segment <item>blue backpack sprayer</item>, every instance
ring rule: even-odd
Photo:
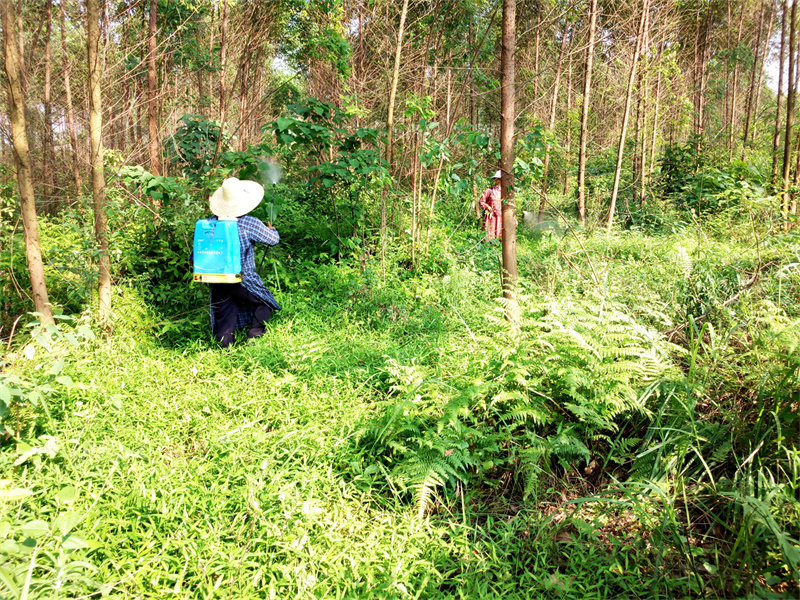
[[[203,219],[196,221],[193,244],[193,281],[203,283],[240,283],[242,270],[240,243],[237,218],[226,215],[218,214],[217,219]],[[269,177],[272,181],[273,188],[270,200],[270,215],[268,223],[271,227],[274,216],[274,190],[279,174],[278,169],[270,169]]]

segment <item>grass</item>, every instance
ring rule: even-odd
[[[735,588],[736,566],[727,562],[732,541],[715,528],[692,530],[697,503],[686,497],[686,487],[703,478],[673,477],[655,494],[650,480],[619,487],[611,477],[625,478],[650,425],[666,436],[673,424],[658,419],[623,422],[619,437],[637,438],[597,477],[586,475],[583,462],[565,469],[555,461],[537,501],[525,497],[514,468],[481,471],[481,476],[440,486],[425,517],[419,519],[411,494],[386,473],[392,465],[369,456],[357,445],[366,425],[402,397],[425,403],[435,412],[454,390],[467,388],[503,334],[493,298],[499,294],[495,249],[487,245],[459,254],[474,244],[466,233],[455,237],[447,277],[392,278],[385,287],[353,268],[348,276],[328,267],[299,275],[304,281],[280,298],[286,309],[269,325],[268,336],[221,351],[210,342],[206,331],[160,328],[133,288],[118,289],[116,333],[108,338],[61,350],[72,386],[57,386],[48,397],[49,413],[23,407],[20,436],[36,454],[8,441],[0,450],[0,553],[0,596],[15,598],[610,598],[723,597],[797,592],[779,549],[749,524],[734,545],[758,538],[749,550],[773,566],[748,588]],[[776,354],[797,357],[797,299],[800,295],[798,271],[766,270],[740,303],[721,306],[767,253],[791,265],[792,244],[762,250],[749,239],[737,243],[691,228],[677,234],[657,236],[631,233],[586,238],[584,251],[570,235],[519,241],[520,270],[529,303],[599,292],[625,306],[638,321],[663,332],[685,324],[688,309],[705,307],[717,330],[713,339],[703,330],[692,361],[676,349],[675,359],[704,409],[692,409],[693,419],[725,422],[744,405],[737,373],[746,368],[745,385],[764,380]],[[35,379],[56,359],[39,351],[31,361],[20,353],[11,358],[11,371]],[[792,506],[775,504],[790,547],[799,537],[791,524]],[[712,469],[717,480],[751,453],[744,447]],[[608,448],[599,440],[586,440],[601,463]],[[781,388],[788,399],[800,387],[794,374]],[[750,316],[738,328],[734,309]],[[791,434],[784,448],[798,454]],[[691,356],[691,338],[679,331]],[[780,334],[766,349],[758,345]],[[617,489],[602,502],[602,491]]]

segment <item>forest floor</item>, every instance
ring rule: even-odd
[[[361,441],[365,430],[402,396],[419,399],[427,387],[464,389],[474,366],[487,361],[504,330],[497,300],[497,247],[484,245],[468,254],[457,255],[446,276],[429,275],[393,282],[393,289],[373,293],[362,272],[356,286],[339,270],[334,284],[317,272],[280,297],[285,309],[270,323],[267,335],[220,351],[203,330],[157,335],[164,328],[133,287],[120,286],[115,292],[116,320],[112,336],[71,346],[65,342],[48,354],[40,348],[11,356],[10,373],[31,380],[50,371],[53,391],[41,390],[49,411],[27,408],[6,424],[24,440],[0,448],[1,596],[16,598],[570,598],[725,596],[728,583],[716,580],[728,547],[695,530],[688,554],[654,539],[653,506],[622,501],[612,490],[604,503],[597,496],[615,485],[611,462],[553,469],[537,497],[527,496],[514,472],[437,489],[420,519],[411,490],[387,475],[392,462],[370,461]],[[675,318],[678,306],[693,302],[719,305],[738,294],[754,294],[756,286],[744,287],[758,273],[758,296],[748,303],[750,323],[772,319],[761,331],[798,339],[798,289],[796,242],[735,241],[694,229],[656,238],[640,234],[593,238],[582,247],[566,232],[520,239],[520,266],[527,302],[535,306],[595,289],[628,308],[632,317],[677,343],[673,366],[702,383],[703,395],[715,403],[750,401],[750,394],[723,396],[727,391],[763,378],[767,368],[741,381],[724,383],[718,366],[742,351],[720,342],[712,355],[701,346],[694,362],[678,349],[691,335]],[[769,593],[796,593],[785,577]],[[767,589],[769,572],[759,579]]]

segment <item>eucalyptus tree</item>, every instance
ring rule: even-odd
[[[501,282],[506,303],[505,312],[506,318],[515,328],[519,329],[519,305],[517,296],[518,280],[516,244],[516,209],[514,199],[514,157],[516,78],[514,53],[516,46],[516,0],[503,0],[501,63],[501,133],[500,137],[501,155],[501,196],[503,200],[502,217],[503,230],[502,237],[502,275]]]
[[[642,0],[639,26],[635,38],[635,49],[633,53],[627,87],[622,123],[619,135],[619,141],[617,153],[617,159],[614,174],[611,201],[606,223],[607,233],[611,231],[619,188],[622,164],[634,85],[639,60],[647,27],[647,21],[649,14],[649,0]]]
[[[98,0],[86,0],[87,46],[87,56],[89,76],[89,129],[91,144],[91,174],[95,232],[98,254],[98,318],[106,326],[111,306],[111,289],[110,262],[107,231],[106,200],[102,134],[102,102],[101,97],[102,75],[102,54],[100,50],[100,26],[101,14]]]
[[[153,175],[161,175],[161,164],[158,121],[158,89],[156,62],[157,45],[158,4],[158,0],[150,0],[149,7],[148,24],[147,81],[147,103],[150,170]]]
[[[588,39],[586,53],[582,108],[581,115],[580,140],[578,175],[578,199],[577,203],[578,217],[581,226],[585,226],[586,220],[586,195],[585,191],[586,185],[585,179],[586,175],[586,154],[588,138],[588,121],[590,106],[590,99],[595,40],[598,6],[598,0],[588,0],[589,10]]]
[[[13,2],[3,0],[0,4],[0,20],[2,24],[4,60],[4,67],[7,84],[7,101],[11,129],[14,159],[16,167],[28,270],[30,278],[35,309],[40,315],[41,322],[54,323],[53,311],[49,302],[40,247],[38,221],[36,212],[25,109],[25,101],[23,93],[21,61],[19,49],[19,39],[15,27],[15,12]]]

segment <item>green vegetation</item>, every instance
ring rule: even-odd
[[[180,281],[181,230],[194,216],[175,217],[170,227],[121,227],[119,273],[112,336],[93,336],[88,320],[61,319],[58,329],[18,331],[0,379],[0,407],[8,436],[0,454],[4,476],[0,490],[0,585],[9,598],[107,597],[116,598],[415,598],[795,597],[798,591],[800,336],[800,237],[795,233],[771,233],[756,204],[707,215],[702,224],[689,214],[666,210],[611,236],[559,229],[532,230],[518,241],[524,315],[521,334],[507,328],[502,316],[495,244],[475,244],[481,235],[453,226],[434,230],[430,256],[409,272],[406,247],[388,257],[384,283],[378,257],[353,249],[336,262],[287,222],[283,253],[266,257],[278,266],[261,268],[286,308],[271,322],[268,336],[220,351],[209,338],[203,293]],[[129,184],[164,191],[164,211],[181,195],[180,180],[165,179],[160,188],[143,176]],[[43,227],[48,249],[67,245],[71,231],[54,225]],[[285,195],[285,215],[297,210],[297,189]],[[150,275],[159,254],[173,257]],[[133,219],[134,208],[120,209],[119,218]]]

